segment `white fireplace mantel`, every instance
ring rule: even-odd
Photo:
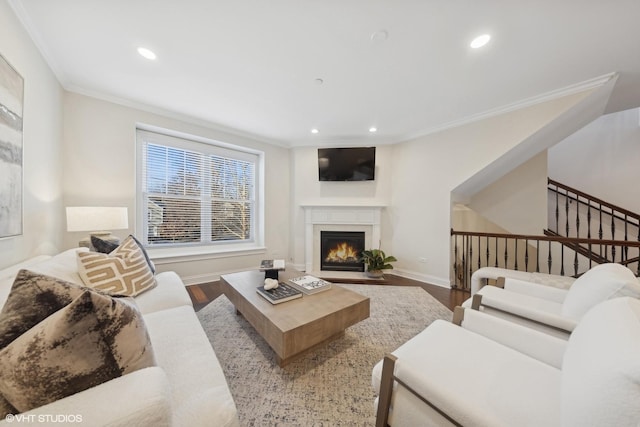
[[[309,272],[313,270],[314,244],[314,225],[346,225],[371,226],[371,242],[378,244],[381,238],[381,213],[385,206],[380,205],[301,205],[305,213],[305,271]]]

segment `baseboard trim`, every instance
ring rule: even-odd
[[[435,276],[419,273],[408,270],[400,269],[396,268],[388,271],[388,273],[402,277],[438,286],[449,289],[451,288],[449,279],[442,278]],[[239,269],[235,270],[232,270],[221,272],[217,274],[207,274],[187,276],[181,278],[186,286],[197,285],[210,282],[218,281],[221,275],[235,273],[248,270],[246,269]],[[291,267],[296,268],[296,265]]]
[[[406,278],[438,286],[449,289],[451,288],[451,285],[449,279],[425,274],[403,269],[394,268],[394,269],[389,271],[389,273]]]

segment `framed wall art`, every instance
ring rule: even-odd
[[[23,231],[23,113],[24,85],[23,79],[17,71],[0,55],[0,238],[21,235]]]

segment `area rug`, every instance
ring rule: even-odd
[[[197,313],[221,364],[238,410],[241,426],[371,426],[375,424],[373,404],[375,396],[371,383],[371,369],[385,354],[392,351],[422,330],[436,319],[451,319],[452,312],[419,287],[356,285],[341,285],[370,298],[370,318],[347,329],[344,337],[333,341],[282,368],[277,365],[273,351],[244,318],[235,314],[235,308],[223,294]]]

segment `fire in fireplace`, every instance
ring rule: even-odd
[[[365,236],[364,232],[325,231],[321,231],[321,270],[338,271],[355,271],[364,272],[364,263],[357,261],[361,253],[364,249],[364,244]]]

